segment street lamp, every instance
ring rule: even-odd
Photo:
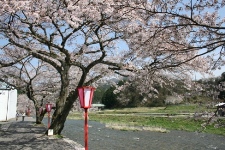
[[[46,105],[46,110],[48,113],[48,130],[50,126],[50,113],[52,109],[52,103],[51,105],[49,101]]]
[[[80,103],[81,108],[84,108],[85,112],[85,123],[84,127],[85,133],[85,150],[88,150],[88,132],[87,117],[88,116],[87,113],[88,108],[92,107],[91,106],[93,96],[95,88],[88,86],[84,86],[82,87],[78,87],[78,92]]]

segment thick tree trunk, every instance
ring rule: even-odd
[[[59,106],[55,107],[57,108],[54,113],[52,118],[52,122],[50,128],[54,130],[53,131],[54,135],[61,134],[62,129],[63,131],[64,125],[64,124],[68,115],[70,111],[73,106],[73,104],[77,98],[78,96],[77,91],[72,91],[74,92],[71,92],[65,103],[65,104],[61,101],[57,104],[61,106]]]
[[[53,134],[58,135],[56,134],[60,135],[64,127],[64,124],[68,115],[70,111],[73,106],[73,104],[77,98],[78,96],[77,88],[75,91],[73,91],[69,92],[69,73],[68,75],[69,69],[69,65],[65,65],[64,68],[63,72],[61,72],[61,88],[59,100],[56,103],[56,108],[54,113],[52,117],[52,122],[50,126],[50,129],[53,129]],[[87,71],[85,71],[82,76],[78,84],[78,86],[84,85],[83,84],[87,75]],[[47,135],[47,130],[46,133]]]

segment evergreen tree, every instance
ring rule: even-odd
[[[115,90],[115,87],[110,87],[104,94],[102,97],[102,102],[105,106],[105,108],[109,108],[109,109],[118,107],[119,105],[119,101],[117,99],[117,95],[112,92]]]

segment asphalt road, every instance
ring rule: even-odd
[[[94,121],[88,121],[89,128],[88,135],[88,144],[89,150],[155,150],[153,149],[162,150],[221,150],[225,150],[225,136],[194,132],[176,131],[170,131],[169,133],[165,133],[146,131],[123,131],[110,129],[105,127],[105,125]],[[67,120],[62,134],[68,138],[84,146],[84,133],[83,129],[84,125],[84,120]]]

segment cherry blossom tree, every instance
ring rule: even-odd
[[[191,0],[187,1],[180,0],[176,1],[165,1],[157,0],[143,5],[133,6],[131,5],[127,6],[134,9],[138,9],[146,14],[141,16],[146,19],[144,30],[132,35],[136,42],[132,40],[131,49],[133,48],[136,53],[132,53],[130,54],[144,53],[146,54],[141,56],[151,56],[152,58],[144,68],[147,70],[155,71],[154,67],[165,73],[156,74],[152,75],[145,71],[145,74],[141,73],[142,76],[138,76],[138,83],[142,82],[146,85],[146,79],[152,82],[153,81],[166,84],[168,80],[164,75],[176,76],[181,79],[188,77],[185,75],[197,70],[210,73],[210,69],[220,69],[221,65],[224,65],[224,16],[222,13],[224,6],[224,1],[195,1]],[[147,92],[144,90],[145,86],[142,86],[143,91]],[[153,76],[155,75],[159,77],[159,78]],[[155,40],[161,38],[161,40]],[[136,78],[132,79],[136,81]],[[151,42],[151,44],[147,43]],[[197,57],[202,56],[204,57]]]
[[[113,75],[127,76],[131,80],[139,82],[137,88],[142,92],[152,96],[150,91],[155,91],[152,84],[172,84],[170,79],[177,77],[188,80],[187,76],[191,76],[192,71],[206,72],[210,67],[214,57],[205,57],[203,56],[215,50],[219,47],[223,47],[223,26],[224,19],[220,19],[217,14],[204,12],[206,9],[213,9],[217,10],[223,7],[223,2],[214,4],[210,0],[209,4],[205,1],[198,1],[195,6],[191,1],[167,1],[155,0],[151,1],[135,0],[73,0],[13,0],[9,1],[5,0],[0,2],[0,13],[1,17],[0,32],[0,37],[6,41],[1,47],[1,57],[0,62],[3,66],[8,62],[17,62],[26,57],[31,56],[51,65],[57,72],[60,78],[60,86],[59,95],[56,100],[56,108],[54,112],[50,129],[54,129],[54,134],[60,134],[63,129],[66,118],[74,102],[78,98],[76,88],[85,85],[95,85],[103,79]],[[220,65],[223,54],[221,49],[219,58],[214,66]],[[7,53],[13,53],[15,60],[8,60]],[[201,16],[199,10],[205,13]]]
[[[56,98],[58,94],[57,92],[59,87],[60,79],[56,71],[50,66],[42,61],[36,61],[31,57],[29,57],[10,67],[5,67],[0,69],[0,75],[1,81],[7,84],[8,85],[12,86],[20,91],[20,93],[24,93],[19,100],[23,107],[24,108],[18,108],[22,111],[25,111],[25,109],[32,108],[35,113],[36,117],[36,122],[37,124],[41,124],[44,116],[46,112],[45,108],[44,110],[45,105],[48,101],[54,104],[55,100],[55,96]],[[34,105],[30,105],[29,101],[27,101],[27,99],[32,101]],[[25,94],[27,98],[23,98]],[[27,107],[29,108],[25,108],[25,105]]]

